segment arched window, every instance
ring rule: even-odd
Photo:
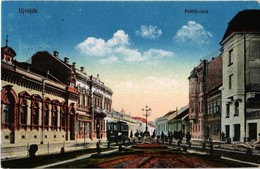
[[[52,120],[52,127],[55,129],[57,129],[58,123],[58,118],[57,120],[58,116],[58,110],[57,105],[53,105]]]
[[[10,124],[11,122],[11,114],[10,116],[11,112],[11,105],[7,103],[3,103],[5,104],[2,104],[3,113],[2,118],[2,122],[5,124]]]
[[[235,112],[234,116],[238,116],[239,114],[239,102],[237,100],[235,103]]]
[[[49,125],[49,105],[46,101],[45,105],[44,116],[44,124],[47,129]]]
[[[65,127],[65,116],[66,108],[63,106],[61,106],[60,114],[60,118],[61,128],[64,129]]]
[[[27,102],[24,98],[21,103],[20,112],[20,124],[22,125],[26,125],[27,123]]]
[[[33,103],[32,112],[32,122],[33,126],[38,126],[39,122],[39,106],[37,102],[35,102]]]
[[[7,92],[7,93],[3,95],[5,96],[2,95],[2,101],[1,99],[2,107],[2,121],[3,127],[12,127],[12,126],[14,123],[14,114],[15,100],[11,93]]]

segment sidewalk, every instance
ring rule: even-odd
[[[83,149],[86,148],[95,148],[97,140],[91,141],[84,143],[84,140],[77,140],[73,141],[67,141],[62,143],[44,144],[38,144],[38,150],[36,153],[36,155],[45,155],[57,153],[60,153],[62,147],[64,147],[64,148],[66,152]],[[29,154],[28,155],[29,144],[23,146],[9,147],[2,147],[1,145],[1,160],[19,158],[23,158],[28,156]],[[107,145],[106,141],[102,140],[101,141],[102,145],[100,146],[103,146]]]
[[[34,169],[38,169],[47,168],[63,164],[76,161],[79,160],[80,160],[91,157],[93,154],[97,154],[95,153],[89,153],[91,154],[86,154],[69,160],[66,160],[50,164],[49,164],[42,166],[37,167]],[[119,150],[117,149],[113,150],[107,151],[104,152],[101,152],[101,154],[108,154]]]

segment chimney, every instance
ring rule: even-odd
[[[80,67],[80,71],[83,72],[84,72],[84,67]]]
[[[53,56],[58,58],[59,52],[58,51],[54,51],[53,54]]]
[[[64,59],[64,63],[67,64],[69,63],[69,58],[65,57]]]
[[[72,65],[73,68],[77,67],[76,66],[76,62],[73,62]]]

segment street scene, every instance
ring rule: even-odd
[[[139,1],[14,1],[2,1],[1,56],[1,168],[239,168],[260,168],[260,8],[258,1]]]

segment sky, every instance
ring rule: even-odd
[[[38,51],[58,51],[61,59],[68,57],[70,63],[76,62],[76,67],[84,67],[88,75],[99,75],[100,79],[113,90],[112,105],[113,109],[119,111],[123,109],[125,113],[135,116],[143,117],[142,110],[146,105],[153,110],[147,120],[153,120],[164,115],[169,111],[179,109],[188,104],[188,78],[191,70],[199,64],[201,59],[210,59],[219,55],[221,46],[219,44],[231,19],[240,11],[247,9],[259,9],[259,1],[221,1],[217,2],[207,1],[143,1],[139,2],[107,1],[73,1],[26,1],[2,1],[1,42],[5,46],[6,35],[10,36],[8,45],[16,51],[16,60],[23,62],[30,61],[30,57]],[[22,13],[27,9],[31,9],[33,13]]]

